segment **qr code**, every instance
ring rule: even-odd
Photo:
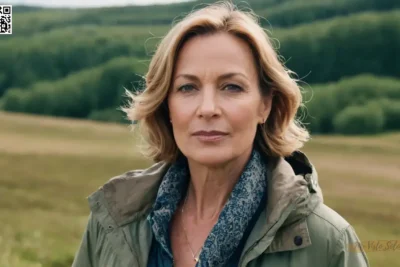
[[[12,34],[12,6],[10,5],[0,5],[0,34]]]

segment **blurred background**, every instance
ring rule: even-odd
[[[132,91],[143,89],[143,78],[156,45],[171,26],[189,12],[214,1],[128,1],[64,1],[38,0],[10,1],[1,4],[13,4],[13,35],[0,35],[0,267],[63,267],[70,266],[82,236],[89,212],[86,197],[113,176],[129,170],[149,166],[151,162],[144,160],[137,151],[137,139],[118,108],[128,100],[123,97],[124,87]],[[248,0],[235,2],[242,8],[252,8],[269,34],[284,63],[297,74],[304,92],[305,107],[298,113],[312,133],[312,140],[303,148],[317,169],[326,204],[346,218],[354,227],[364,245],[372,266],[400,266],[400,249],[375,249],[374,244],[396,240],[400,246],[400,98],[400,0]]]

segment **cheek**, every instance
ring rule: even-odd
[[[239,133],[241,134],[243,133],[252,134],[256,129],[258,119],[257,118],[257,113],[255,109],[254,110],[254,105],[245,105],[243,106],[238,106],[230,108],[229,115],[229,119],[231,126],[234,130],[235,133]]]
[[[191,102],[175,96],[173,96],[168,99],[169,110],[169,114],[170,118],[171,119],[174,126],[174,129],[178,130],[179,129],[187,129],[188,125],[192,118],[193,114],[194,105],[189,104],[191,103]]]

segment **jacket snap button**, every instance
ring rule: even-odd
[[[302,244],[303,241],[301,236],[295,236],[294,240],[294,244],[297,246],[303,245]]]

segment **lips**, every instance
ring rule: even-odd
[[[194,133],[193,132],[193,136],[199,140],[200,142],[207,143],[214,143],[219,142],[225,139],[228,134],[228,133],[220,131],[198,131]]]
[[[226,135],[229,133],[218,131],[198,131],[192,134],[195,136],[221,136]]]

